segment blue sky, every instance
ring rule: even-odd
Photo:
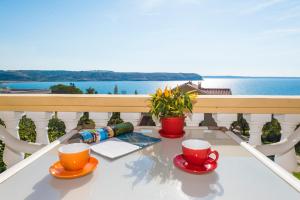
[[[46,69],[91,70],[137,71],[148,72],[194,72],[203,75],[235,75],[258,76],[300,76],[300,1],[296,0],[163,0],[117,0],[113,1],[87,0],[0,0],[0,69]]]

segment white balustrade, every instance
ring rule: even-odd
[[[4,122],[6,126],[6,130],[17,139],[20,139],[19,134],[19,122],[22,117],[24,113],[23,112],[7,111],[4,111],[0,112],[0,117]],[[24,159],[24,153],[20,152],[17,152],[7,146],[6,145],[4,151],[3,156],[3,160],[7,166],[8,167],[10,167],[15,164]]]
[[[195,127],[199,127],[200,122],[204,120],[204,113],[195,113],[188,115],[186,119],[185,120],[187,126]]]
[[[271,115],[269,114],[245,114],[244,117],[247,121],[249,125],[250,130],[249,133],[250,133],[249,144],[254,145],[260,145],[261,143],[261,139],[262,129],[263,127],[266,123],[271,121]]]
[[[244,114],[244,117],[248,122],[250,130],[250,134],[249,143],[252,145],[261,145],[261,135],[264,124],[271,121],[271,114]],[[25,112],[28,118],[32,119],[36,126],[37,138],[37,143],[49,144],[48,133],[48,124],[53,114],[52,112]],[[0,118],[5,122],[7,131],[19,140],[18,128],[19,122],[24,113],[24,112],[5,111],[0,113]],[[285,140],[294,130],[297,124],[300,123],[300,114],[287,114],[283,115],[273,115],[280,122],[282,129],[282,136],[281,140]],[[296,170],[297,164],[295,150],[293,149],[282,155],[276,155],[275,160],[276,162],[290,172]],[[67,133],[76,127],[79,120],[83,113],[81,112],[58,112],[57,116],[65,123]],[[21,152],[18,152],[6,146],[4,153],[4,161],[9,167],[23,159],[25,155]],[[229,129],[232,122],[237,121],[237,114],[225,114],[221,113],[212,115],[219,127],[224,127]],[[111,114],[107,112],[90,112],[89,115],[90,119],[94,120],[97,127],[106,126]],[[200,122],[204,120],[204,113],[194,113],[186,118],[186,126],[198,127]],[[120,116],[125,122],[131,122],[135,127],[139,124],[142,114],[140,113],[121,113]],[[152,117],[156,124],[156,126],[161,126],[159,120],[153,117]]]
[[[26,112],[26,116],[32,120],[35,124],[36,128],[36,142],[39,143],[45,144],[49,144],[48,131],[48,125],[49,121],[52,117],[53,116],[53,112]]]
[[[81,112],[58,112],[57,115],[58,118],[62,120],[65,124],[66,128],[66,132],[68,132],[77,127],[78,122],[83,113]]]
[[[96,127],[99,127],[106,126],[108,121],[110,117],[110,113],[104,112],[89,112],[89,118],[93,120],[94,120]]]
[[[298,114],[288,114],[284,115],[274,115],[274,119],[275,117],[279,122],[281,126],[281,141],[285,140],[288,136],[294,132],[296,127],[300,122],[300,115]],[[296,153],[294,148],[291,149],[291,150],[286,153],[282,155],[276,155],[275,158],[275,162],[287,170],[291,172],[296,170],[297,168],[297,162]]]
[[[156,128],[157,127],[161,127],[161,123],[159,119],[154,116],[152,116],[152,119],[155,123]]]
[[[229,129],[232,123],[237,120],[237,114],[214,114],[212,115],[214,119],[219,127],[224,127],[228,129]]]
[[[122,113],[120,114],[121,120],[122,118],[124,122],[130,122],[135,126],[137,126],[139,123],[141,119],[141,115],[142,117],[141,113]]]

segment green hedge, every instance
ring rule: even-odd
[[[4,148],[5,146],[1,140],[0,141],[0,173],[6,170],[6,166],[4,162],[3,161],[3,154]]]
[[[272,117],[272,118],[271,122],[268,122],[263,126],[262,131],[261,140],[263,144],[269,144],[279,142],[281,138],[281,126],[278,120]]]
[[[19,124],[19,135],[21,140],[29,142],[36,142],[36,130],[35,132],[36,127],[34,123],[31,119],[26,117],[27,116],[23,116],[20,121]]]
[[[3,154],[5,145],[0,139],[0,173],[6,170],[6,166],[4,162],[3,161]],[[1,118],[0,120],[0,125],[4,126],[5,128],[5,124]]]
[[[48,133],[49,141],[52,142],[54,141],[65,134],[65,130],[66,128],[64,122],[56,117],[53,117],[50,121],[49,119],[48,128],[49,126],[48,131]]]
[[[297,155],[299,155],[300,157],[300,140],[295,146],[295,148]],[[300,126],[300,124],[298,124],[295,129],[296,131]]]
[[[234,132],[236,134],[244,136],[244,137],[249,138],[249,129],[250,131],[249,125],[245,118],[244,118],[242,114],[238,114],[238,119],[232,123],[230,127],[230,131]]]

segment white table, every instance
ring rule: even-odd
[[[80,199],[111,200],[125,199],[134,200],[147,199],[151,200],[158,199],[170,200],[183,199],[223,199],[232,200],[277,199],[300,200],[300,194],[283,180],[226,135],[221,132],[208,132],[200,130],[187,130],[184,138],[199,138],[207,140],[213,145],[213,149],[219,150],[220,158],[218,163],[218,167],[214,172],[203,175],[197,175],[189,174],[178,169],[173,165],[172,161],[173,157],[181,152],[181,143],[182,139],[167,139],[163,138],[161,142],[142,150],[115,160],[110,160],[94,154],[92,155],[99,160],[98,168],[91,174],[77,179],[69,180],[63,180],[54,178],[48,173],[48,169],[51,164],[57,160],[57,148],[50,151],[5,181],[0,186],[0,199],[14,200],[23,199],[32,200],[30,199],[43,200],[67,199],[74,200]],[[160,136],[155,132],[148,134],[156,137]]]

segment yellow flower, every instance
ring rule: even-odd
[[[191,100],[193,100],[197,98],[197,94],[196,93],[192,93],[190,96]]]
[[[159,89],[157,89],[156,93],[159,98],[162,94],[162,91],[159,87]]]
[[[169,96],[169,92],[167,88],[167,86],[164,91],[164,96],[167,97]]]

